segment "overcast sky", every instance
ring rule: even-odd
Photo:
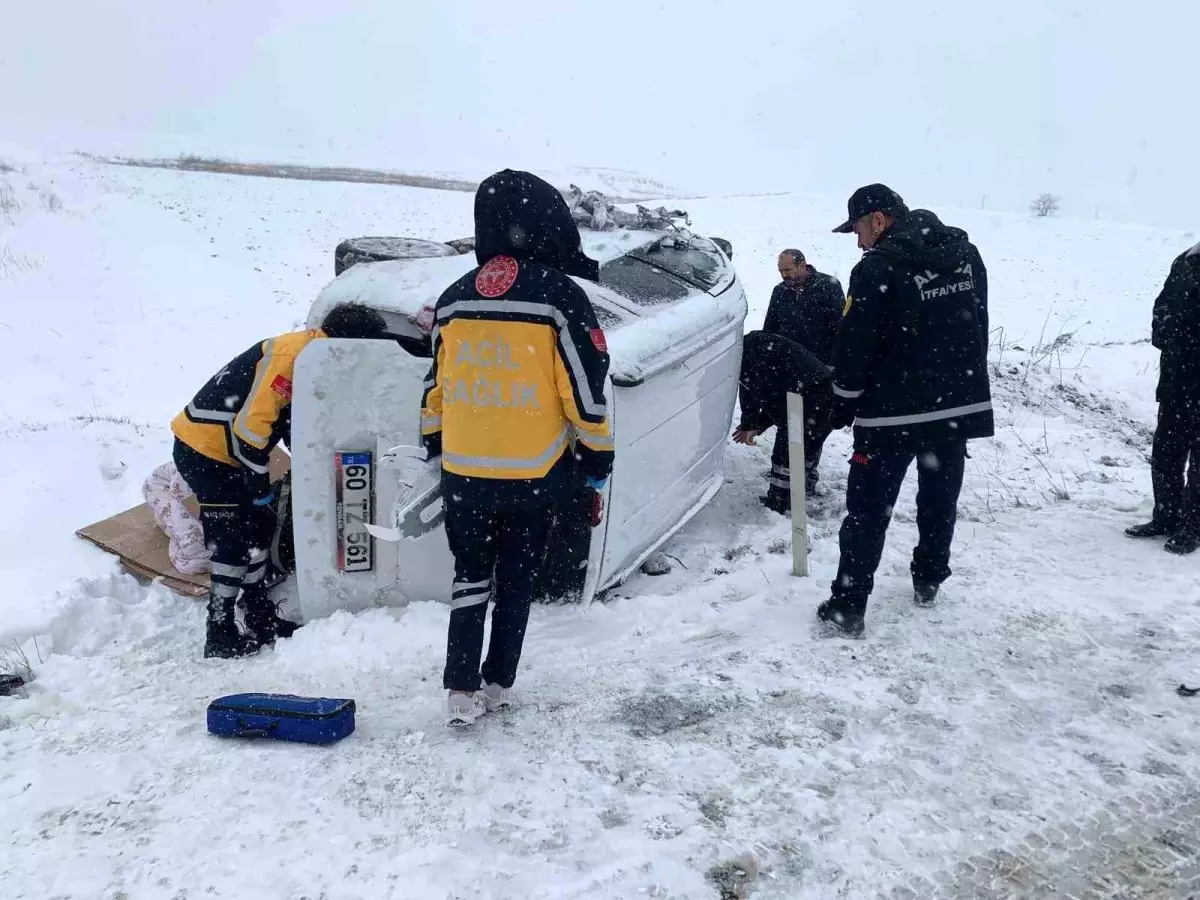
[[[1200,3],[1177,0],[961,0],[820,0],[607,0],[603,2],[316,0],[44,0],[3,4],[4,50],[0,57],[0,134],[31,146],[139,153],[219,153],[229,156],[481,173],[503,166],[539,168],[594,166],[634,169],[697,192],[801,191],[843,197],[863,182],[887,180],[913,204],[1020,209],[1040,190],[1059,192],[1070,215],[1191,226],[1198,202],[1196,37],[1200,32]]]

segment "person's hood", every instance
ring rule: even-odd
[[[491,175],[480,184],[476,194],[474,207],[475,229],[475,255],[480,266],[496,256],[510,256],[517,259],[539,262],[567,274],[596,282],[599,277],[599,263],[583,253],[580,234],[564,198],[552,185],[531,173],[506,169]]]
[[[911,263],[935,267],[939,267],[958,260],[969,250],[969,235],[965,230],[944,224],[932,211],[921,209],[914,209],[909,211],[902,221],[887,232],[876,245],[879,250],[899,257]]]

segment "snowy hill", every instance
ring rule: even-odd
[[[929,612],[908,603],[907,560],[915,536],[913,479],[901,494],[862,643],[815,638],[813,613],[835,571],[849,437],[836,433],[821,465],[826,496],[811,513],[812,577],[791,578],[787,523],[759,507],[768,448],[729,448],[728,486],[665,550],[677,563],[665,577],[635,576],[603,606],[535,609],[518,686],[521,707],[464,736],[440,725],[446,608],[426,605],[317,620],[261,656],[238,662],[201,661],[201,605],[119,574],[113,559],[72,536],[75,528],[141,501],[141,479],[169,456],[169,420],[216,365],[262,337],[299,325],[316,291],[333,276],[332,247],[347,235],[382,233],[444,238],[471,233],[470,193],[109,167],[0,152],[0,409],[0,474],[8,514],[0,520],[0,645],[22,647],[37,675],[25,697],[0,698],[0,893],[7,898],[90,897],[700,898],[720,896],[708,872],[747,852],[758,858],[752,898],[952,897],[951,884],[1042,885],[1066,897],[1082,878],[1108,876],[1113,897],[1134,896],[1134,887],[1183,884],[1197,844],[1200,706],[1173,691],[1200,678],[1200,581],[1196,564],[1120,534],[1149,512],[1148,442],[1158,355],[1147,344],[1150,304],[1174,255],[1196,237],[1148,227],[938,209],[973,236],[990,268],[998,437],[973,444],[946,600]],[[761,322],[781,247],[801,246],[816,266],[845,280],[858,255],[852,239],[828,233],[844,216],[844,197],[778,196],[688,200],[697,229],[730,239],[752,303],[751,326]],[[332,749],[221,743],[204,732],[206,701],[242,689],[353,696],[360,706],[357,735]]]

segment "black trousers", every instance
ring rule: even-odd
[[[1157,427],[1152,447],[1151,468],[1155,505],[1153,518],[1174,530],[1185,528],[1200,530],[1200,396],[1168,396],[1160,403]]]
[[[217,600],[233,602],[244,587],[248,592],[265,591],[265,579],[273,529],[272,514],[252,505],[253,498],[240,469],[209,458],[176,439],[173,452],[173,458],[178,471],[199,502],[201,523],[206,544],[213,549],[210,595]]]
[[[554,505],[551,490],[540,496],[494,496],[487,493],[455,489],[454,480],[443,475],[443,495],[446,508],[445,528],[455,565],[443,687],[450,690],[473,692],[481,687],[481,676],[489,683],[508,688],[514,683],[523,647],[533,594],[534,579],[545,550]],[[487,656],[480,667],[488,602],[494,602]]]
[[[806,490],[811,493],[819,479],[819,464],[825,442],[833,430],[829,423],[831,393],[814,389],[803,394],[805,423],[803,436],[805,463],[804,473]],[[769,492],[784,492],[790,502],[790,434],[785,410],[784,414],[776,423],[776,433],[771,456],[772,467],[769,479]]]
[[[832,431],[829,421],[831,391],[827,366],[803,346],[778,335],[757,331],[745,335],[739,392],[743,426],[764,429],[773,425],[776,429],[770,478],[770,492],[783,494],[790,500],[789,435],[787,417],[787,393],[800,393],[804,399],[805,424],[804,435],[806,488],[812,490],[818,479],[818,468],[823,446]]]
[[[952,574],[949,565],[952,541],[957,517],[957,503],[963,479],[966,454],[965,443],[955,443],[918,452],[854,452],[847,487],[847,514],[840,531],[840,568],[831,588],[832,596],[839,604],[849,608],[864,609],[874,585],[874,576],[880,562],[894,505],[910,464],[916,457],[918,476],[917,515],[919,542],[914,551],[910,569],[914,582],[939,586]]]

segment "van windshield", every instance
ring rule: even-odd
[[[693,290],[687,283],[660,267],[630,255],[624,255],[603,264],[600,269],[599,283],[640,306],[652,307],[672,304],[687,297]]]
[[[668,235],[648,246],[631,251],[628,256],[660,268],[680,278],[689,284],[704,291],[712,290],[722,279],[724,267],[722,259],[706,240],[680,235]]]

